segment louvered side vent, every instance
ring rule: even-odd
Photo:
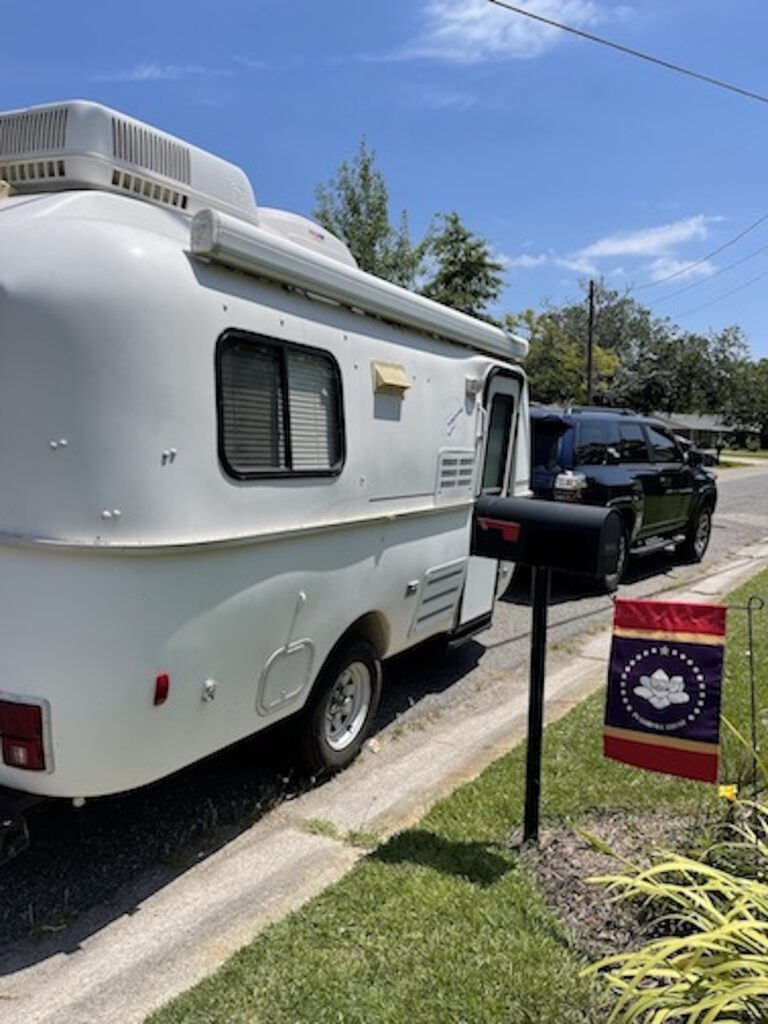
[[[191,158],[189,148],[162,136],[146,128],[126,122],[120,118],[112,117],[113,152],[114,158],[119,161],[146,169],[185,184],[191,184]]]
[[[68,111],[66,107],[57,107],[0,116],[0,159],[42,152],[49,153],[56,150],[63,150],[65,146]]]
[[[23,161],[11,163],[0,162],[0,179],[13,184],[17,184],[62,178],[66,176],[65,160],[45,160],[43,161]]]
[[[472,496],[474,492],[475,450],[470,448],[457,448],[453,449],[441,449],[439,453],[436,495],[437,499],[448,500]]]
[[[112,173],[112,185],[140,197],[153,200],[164,205],[182,209],[187,209],[190,197],[184,192],[157,183],[138,175],[114,169]]]
[[[419,599],[419,604],[415,612],[410,631],[411,635],[426,632],[435,632],[452,627],[462,592],[466,570],[466,559],[462,559],[428,570],[422,582]]]

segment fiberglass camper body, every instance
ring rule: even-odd
[[[308,759],[318,768],[343,766],[361,745],[378,695],[381,660],[437,634],[466,634],[489,621],[497,583],[496,563],[469,557],[473,502],[478,492],[528,494],[528,424],[524,376],[516,364],[525,343],[491,327],[361,272],[343,244],[304,218],[259,208],[242,170],[96,103],[72,102],[0,115],[0,178],[7,182],[0,212],[0,785],[24,793],[80,798],[124,790],[150,782],[288,716],[297,716]]]

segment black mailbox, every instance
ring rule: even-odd
[[[598,579],[616,571],[623,524],[618,511],[601,507],[573,505],[544,500],[520,498],[480,497],[476,502],[473,531],[472,554],[539,568],[548,568]]]

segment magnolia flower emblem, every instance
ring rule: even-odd
[[[685,688],[683,677],[679,675],[670,676],[662,669],[656,669],[650,676],[644,675],[640,677],[640,685],[634,688],[633,694],[646,700],[657,710],[663,710],[674,704],[685,704],[690,701],[690,697]]]

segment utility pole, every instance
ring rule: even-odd
[[[589,303],[588,322],[587,345],[586,380],[586,405],[592,405],[593,399],[593,356],[594,334],[595,300],[595,284],[594,280],[590,280],[589,285]]]

